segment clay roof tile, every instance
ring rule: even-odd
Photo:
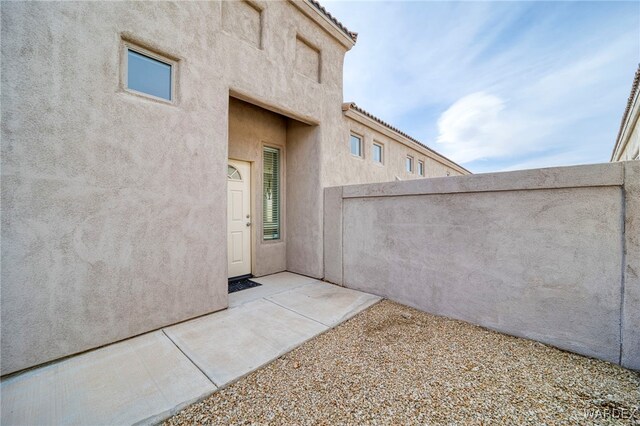
[[[357,33],[349,30],[338,20],[321,5],[318,1],[314,0],[308,0],[314,7],[328,18],[349,37],[353,40],[354,44],[357,40]]]
[[[625,123],[631,110],[632,105],[635,97],[638,91],[640,84],[640,64],[639,64],[635,74],[627,104],[623,114],[618,134],[616,139],[616,143],[614,148],[614,152],[620,142]]]

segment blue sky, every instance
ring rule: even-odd
[[[475,172],[484,172],[603,162],[608,162],[640,56],[640,2],[461,2],[401,1],[389,2],[324,0],[322,4],[351,30],[359,33],[357,45],[346,55],[344,70],[344,100],[351,101]]]

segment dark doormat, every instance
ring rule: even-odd
[[[243,279],[231,280],[228,283],[228,293],[232,293],[250,288],[254,287],[261,286],[259,283],[252,281],[248,278],[241,278]]]

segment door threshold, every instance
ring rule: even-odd
[[[253,276],[250,272],[250,274],[248,274],[232,277],[228,278],[228,282],[231,283],[238,281],[249,279],[254,277]]]

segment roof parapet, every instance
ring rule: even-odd
[[[354,46],[357,40],[357,33],[349,30],[337,19],[330,13],[316,0],[288,0],[308,17],[317,23],[349,50]]]
[[[349,30],[336,18],[321,5],[318,1],[314,0],[307,0],[328,18],[337,26],[356,43],[358,34]]]

